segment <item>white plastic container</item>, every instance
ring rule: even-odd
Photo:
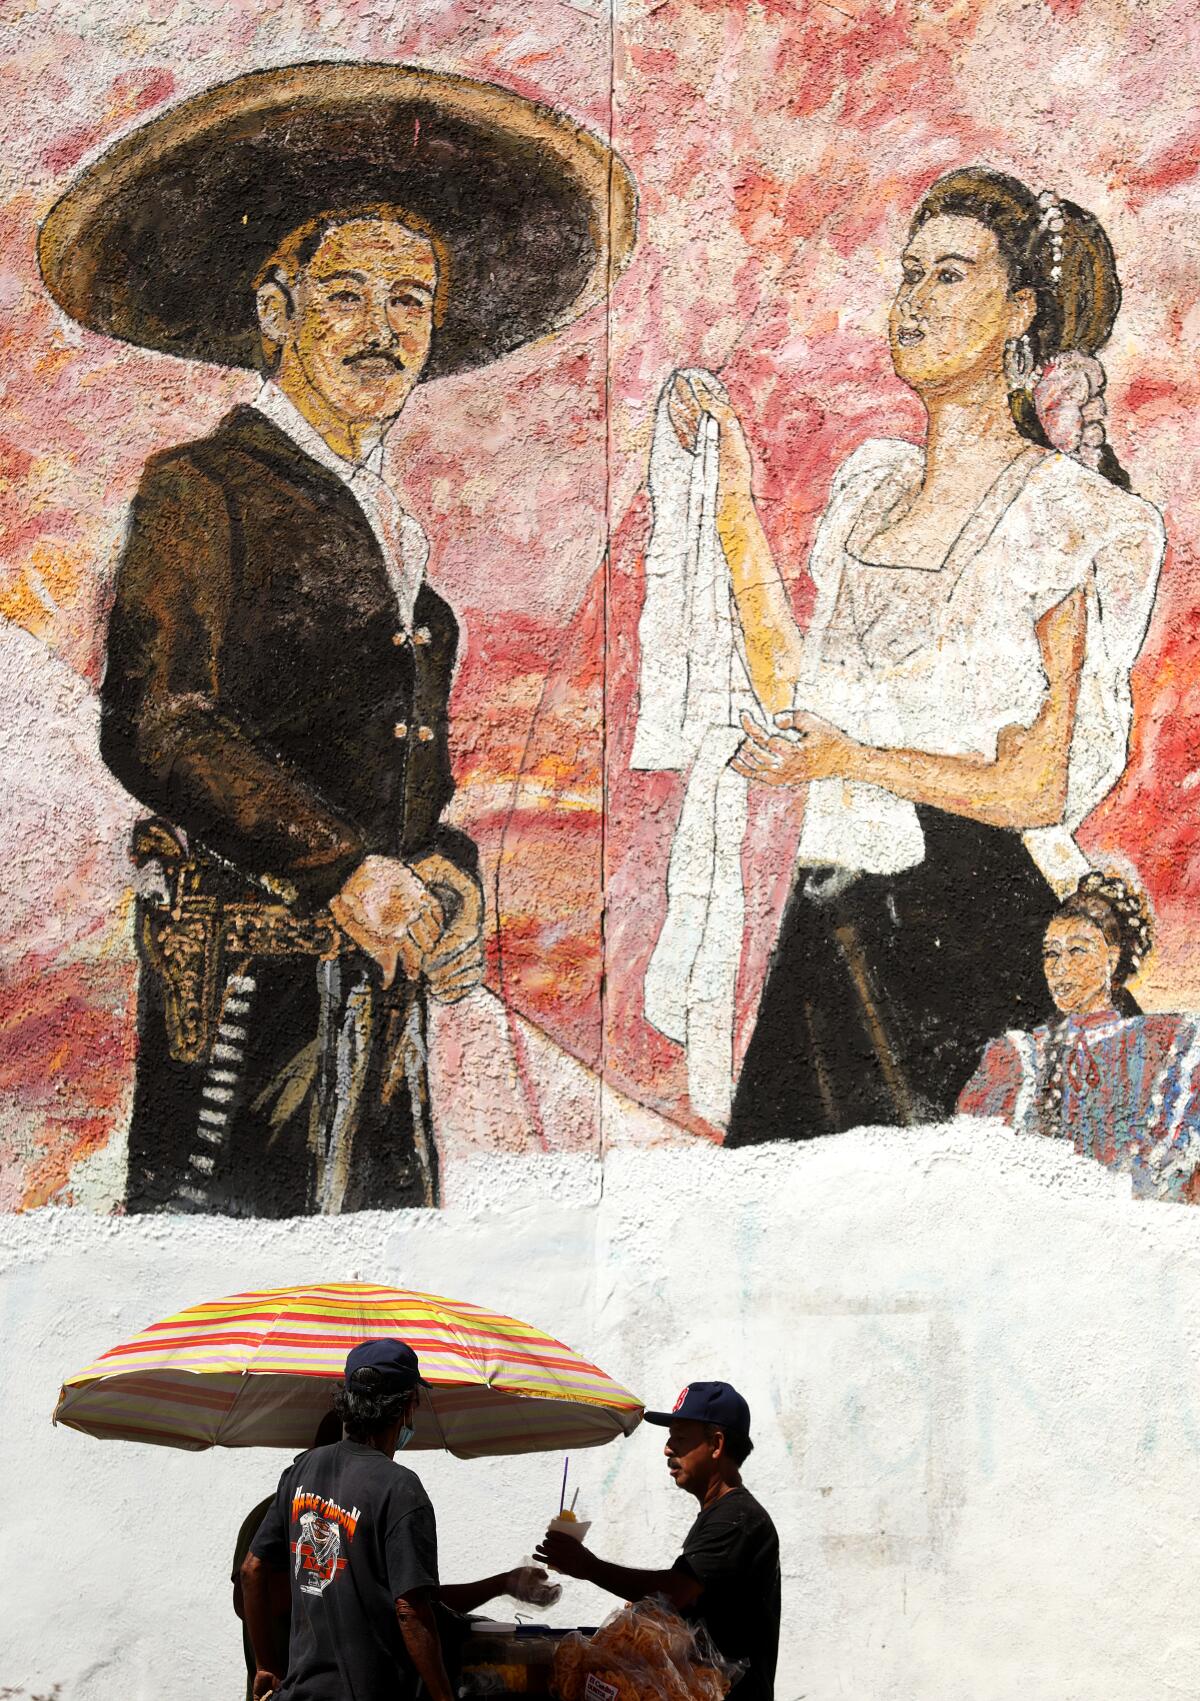
[[[569,1536],[582,1542],[591,1528],[591,1522],[577,1519],[566,1519],[558,1515],[550,1523],[548,1527],[550,1532],[557,1533]]]

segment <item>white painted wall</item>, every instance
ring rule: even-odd
[[[1187,1208],[1132,1202],[1122,1181],[1058,1148],[966,1124],[935,1131],[850,1135],[804,1147],[727,1153],[705,1148],[614,1151],[596,1205],[581,1204],[578,1177],[553,1179],[535,1158],[476,1169],[463,1205],[444,1212],[276,1224],[104,1218],[73,1210],[0,1220],[0,1295],[6,1374],[0,1386],[5,1546],[0,1681],[39,1696],[61,1682],[63,1701],[233,1700],[241,1693],[240,1648],[225,1575],[237,1523],[286,1461],[266,1452],[187,1454],[94,1440],[48,1424],[60,1378],[158,1315],[244,1287],[362,1276],[502,1306],[571,1341],[652,1403],[671,1400],[689,1377],[726,1375],[751,1398],[759,1443],[747,1479],[777,1517],[787,1580],[780,1701],[1161,1701],[1196,1694],[1197,1482],[1200,1471],[1200,1220]],[[532,1545],[557,1496],[558,1456],[468,1464],[414,1454],[439,1510],[446,1576],[453,1578],[510,1564]],[[631,1563],[672,1558],[692,1506],[664,1477],[658,1433],[648,1430],[575,1461],[598,1551]],[[594,1620],[606,1602],[586,1585],[570,1585],[555,1621]]]

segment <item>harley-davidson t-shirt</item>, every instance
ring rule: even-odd
[[[434,1509],[417,1475],[364,1444],[346,1440],[304,1453],[283,1473],[273,1502],[250,1546],[266,1564],[290,1569],[292,1610],[288,1670],[279,1693],[280,1701],[406,1701],[417,1693],[418,1680],[399,1631],[394,1602],[400,1597],[439,1587]]]

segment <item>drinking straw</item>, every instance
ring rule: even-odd
[[[560,1502],[559,1515],[561,1516],[565,1503],[565,1496],[568,1477],[569,1463],[569,1456],[564,1458],[564,1466]]]
[[[570,1507],[570,1511],[574,1512],[577,1501],[578,1500],[579,1488],[577,1487],[573,1495]]]

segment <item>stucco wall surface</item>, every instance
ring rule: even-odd
[[[55,1209],[2,1223],[0,1293],[7,1374],[0,1389],[7,1556],[0,1686],[77,1701],[237,1696],[241,1653],[226,1580],[236,1525],[286,1462],[281,1454],[222,1451],[193,1455],[92,1439],[49,1425],[59,1379],[158,1315],[244,1287],[361,1277],[483,1301],[522,1316],[586,1351],[651,1404],[669,1403],[688,1378],[725,1375],[750,1397],[759,1444],[746,1475],[779,1524],[787,1573],[780,1701],[1157,1701],[1193,1693],[1199,1642],[1188,1580],[1200,1446],[1200,1252],[1186,1208],[1134,1204],[1124,1181],[1058,1148],[975,1123],[906,1135],[880,1132],[749,1154],[696,1149],[611,1151],[595,1204],[580,1204],[579,1177],[563,1174],[559,1201],[546,1197],[544,1158],[532,1203],[521,1158],[475,1167],[458,1204],[444,1211],[285,1223],[104,1218]],[[554,1503],[562,1460],[553,1455],[469,1464],[424,1452],[412,1456],[438,1506],[446,1578],[491,1571],[529,1551]],[[670,1558],[692,1510],[663,1473],[659,1434],[643,1426],[631,1439],[572,1461],[597,1551],[626,1563]],[[587,1585],[568,1585],[555,1622],[596,1622],[607,1601]]]

